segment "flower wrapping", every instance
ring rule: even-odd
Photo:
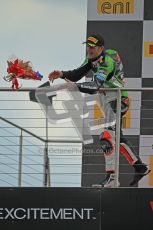
[[[5,81],[11,81],[12,83],[12,89],[14,90],[18,90],[20,87],[18,81],[18,79],[31,80],[42,80],[43,76],[41,75],[39,71],[34,71],[31,66],[30,61],[26,61],[26,62],[20,59],[16,58],[15,60],[11,61],[7,61],[8,66],[7,69],[8,75],[5,77],[4,78]]]

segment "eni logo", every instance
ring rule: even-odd
[[[98,14],[133,14],[134,12],[134,0],[98,0],[97,9]]]
[[[153,212],[153,201],[150,201],[150,206]]]

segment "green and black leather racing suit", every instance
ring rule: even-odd
[[[110,88],[120,88],[124,87],[124,81],[125,81],[124,77],[123,66],[120,58],[118,54],[115,50],[108,49],[101,53],[97,58],[93,59],[86,58],[83,64],[78,68],[73,70],[67,71],[63,71],[63,78],[73,82],[77,82],[83,77],[90,71],[92,70],[93,74],[93,78],[91,82],[77,83],[78,88],[82,92],[91,94],[96,92],[99,87]],[[100,139],[105,158],[106,166],[106,172],[113,172],[115,169],[115,130],[115,126],[113,127],[108,127],[104,130],[100,136]],[[132,165],[138,160],[128,142],[123,136],[122,128],[121,130],[120,135],[120,153],[124,155],[130,164]],[[129,107],[128,94],[126,90],[121,93],[122,98],[121,111],[121,117],[126,113]],[[116,101],[110,103],[112,108],[115,114],[116,112]],[[122,125],[122,118],[121,120],[121,127]],[[104,115],[107,116],[107,114]]]

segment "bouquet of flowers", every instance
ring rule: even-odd
[[[12,82],[12,88],[13,90],[17,90],[22,87],[19,84],[18,79],[31,80],[42,80],[43,76],[38,72],[40,71],[34,71],[31,65],[30,61],[24,61],[20,59],[16,58],[14,60],[8,61],[7,62],[8,65],[7,70],[8,75],[4,77],[4,80],[8,82]]]

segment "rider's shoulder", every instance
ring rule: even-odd
[[[108,63],[113,62],[114,62],[114,61],[113,57],[109,55],[106,53],[105,54],[104,62]]]
[[[105,54],[110,55],[114,55],[118,52],[114,49],[106,49],[105,52]]]
[[[119,55],[117,51],[114,49],[108,49],[106,50],[105,51],[105,56],[112,58],[114,62],[120,62],[120,60],[121,60]]]

